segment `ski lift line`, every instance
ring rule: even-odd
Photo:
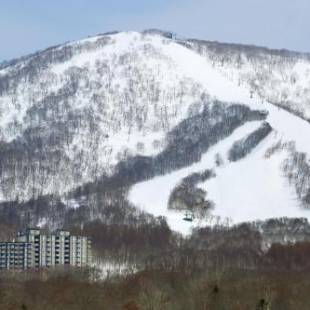
[[[233,223],[232,219],[227,217],[223,218],[219,217],[221,216],[213,215],[209,215],[205,218],[198,218],[198,222],[197,225],[200,226],[204,223],[207,224],[209,221],[209,225],[213,225],[217,226],[218,225],[222,225],[226,227],[229,227],[234,224]],[[194,213],[192,212],[186,212],[183,218],[183,220],[189,222],[193,222],[195,219]]]

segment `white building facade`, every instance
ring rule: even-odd
[[[30,228],[23,232],[18,234],[16,241],[0,243],[0,269],[22,269],[48,267],[63,265],[82,267],[85,267],[91,264],[92,259],[91,248],[91,241],[86,236],[77,236],[71,235],[69,231],[59,230],[53,233],[49,233],[45,231],[35,228]]]

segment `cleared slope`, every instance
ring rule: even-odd
[[[228,163],[225,157],[233,142],[237,140],[241,136],[248,134],[260,126],[261,122],[251,122],[253,123],[248,123],[236,130],[233,134],[212,147],[208,152],[204,154],[199,162],[187,167],[163,176],[157,177],[148,181],[139,183],[133,187],[129,193],[129,199],[132,203],[146,211],[157,216],[165,216],[171,228],[182,233],[188,234],[192,227],[199,225],[205,225],[207,221],[194,220],[194,223],[189,223],[182,220],[185,213],[168,210],[168,200],[173,188],[185,177],[194,172],[201,172],[202,170],[214,168],[215,162],[216,154],[220,154],[224,160],[223,167],[227,167]],[[216,177],[212,180],[216,182]],[[217,175],[217,170],[214,171]]]
[[[310,154],[310,146],[307,141],[310,134],[310,127],[308,122],[251,94],[247,87],[241,86],[225,77],[221,72],[216,70],[207,60],[197,54],[191,57],[189,50],[180,50],[175,59],[179,60],[179,64],[185,75],[195,78],[207,89],[209,94],[220,100],[231,100],[245,104],[254,109],[263,109],[269,112],[267,120],[276,133],[273,137],[269,137],[244,159],[232,164],[224,165],[215,172],[219,175],[201,186],[209,193],[208,198],[216,203],[214,214],[223,218],[230,217],[234,222],[249,221],[283,216],[294,217],[309,217],[309,212],[300,208],[300,203],[293,188],[290,187],[281,170],[281,164],[288,155],[284,152],[267,159],[264,155],[268,148],[272,147],[278,140],[287,141],[295,141],[297,151]],[[171,226],[185,233],[189,232],[179,223],[183,217],[180,213],[179,218],[170,217],[167,207],[170,192],[181,179],[195,170],[193,166],[186,170],[182,170],[155,180],[136,185],[132,190],[130,194],[131,201],[146,208],[151,212],[158,214],[162,213],[167,216]],[[209,158],[214,158],[214,154],[208,152],[201,162],[200,170],[211,169],[214,165],[204,159]],[[162,195],[155,198],[152,194],[153,188],[160,188]],[[184,59],[191,59],[191,62],[183,62]],[[168,55],[172,51],[167,50]],[[202,224],[197,222],[193,225]]]

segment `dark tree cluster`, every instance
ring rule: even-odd
[[[229,151],[228,156],[229,160],[232,161],[237,161],[243,158],[248,154],[267,136],[271,133],[272,129],[268,122],[264,122],[259,128],[244,138],[235,142],[234,143]]]

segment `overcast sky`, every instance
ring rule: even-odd
[[[0,61],[18,57],[52,45],[93,35],[112,30],[141,30],[149,28],[156,28],[173,31],[182,36],[187,37],[238,43],[245,43],[310,52],[310,0],[149,0],[0,0],[0,34],[1,40]]]

